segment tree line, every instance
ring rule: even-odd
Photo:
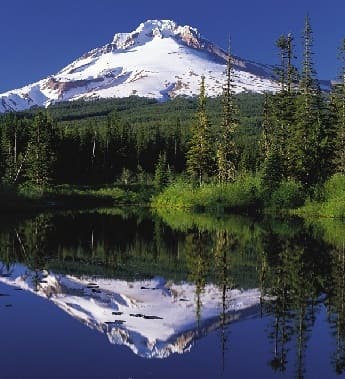
[[[15,113],[6,113],[0,117],[0,176],[3,183],[14,185],[25,183],[42,186],[65,183],[76,184],[110,184],[117,180],[153,180],[156,168],[163,159],[171,174],[178,174],[184,171],[186,166],[186,155],[190,138],[190,129],[197,106],[197,99],[178,98],[165,103],[160,103],[154,100],[131,97],[124,99],[99,100],[90,102],[80,101],[69,103],[63,103],[52,106],[45,110],[37,109]],[[239,99],[242,111],[242,125],[236,137],[245,157],[253,157],[242,162],[249,170],[257,152],[251,148],[256,144],[261,121],[262,96],[254,94],[240,94]],[[218,124],[221,105],[219,97],[208,101],[207,110],[213,123]]]
[[[280,57],[280,64],[275,68],[280,87],[275,94],[266,93],[264,100],[262,125],[255,168],[261,172],[264,186],[271,193],[284,181],[292,180],[302,185],[305,190],[315,189],[317,185],[322,184],[332,174],[338,172],[344,175],[345,163],[345,142],[344,138],[345,110],[345,39],[340,49],[341,70],[339,80],[334,84],[330,95],[323,93],[317,80],[312,58],[313,34],[309,18],[307,16],[303,33],[304,49],[302,67],[299,72],[295,66],[294,38],[291,33],[281,36],[276,42]],[[217,177],[219,182],[232,182],[241,172],[240,164],[241,158],[234,136],[239,123],[235,96],[234,74],[229,51],[227,70],[222,102],[223,106],[221,126],[217,135],[212,134],[212,127],[205,108],[205,98],[204,78],[201,83],[197,121],[193,127],[187,158],[187,170],[200,184],[212,177]]]

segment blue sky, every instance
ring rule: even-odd
[[[231,34],[233,54],[263,63],[277,63],[277,54],[274,43],[278,36],[291,31],[295,36],[296,50],[300,56],[301,34],[306,14],[310,14],[314,35],[314,61],[319,78],[332,78],[336,76],[337,68],[337,48],[345,34],[345,0],[223,0],[199,1],[189,0],[121,0],[61,0],[55,1],[37,0],[4,1],[1,5],[1,20],[0,24],[1,44],[0,92],[19,87],[55,73],[70,62],[89,50],[110,42],[116,32],[133,31],[139,23],[148,19],[172,19],[181,24],[197,27],[203,36],[224,48],[227,44],[228,35]]]

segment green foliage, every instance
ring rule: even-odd
[[[280,91],[274,94],[265,96],[264,111],[264,115],[261,140],[264,160],[263,165],[263,181],[267,191],[271,192],[276,189],[282,180],[289,178],[292,157],[291,150],[291,139],[293,126],[295,123],[295,96],[296,70],[292,63],[294,56],[292,41],[294,37],[290,34],[286,36],[280,36],[275,45],[279,48],[280,58],[280,65],[276,70],[280,84]]]
[[[34,119],[41,113],[48,113],[48,121],[54,119],[54,142],[52,148],[55,158],[49,172],[51,184],[61,184],[65,183],[83,185],[109,184],[119,179],[124,168],[132,171],[132,180],[149,180],[153,175],[160,152],[165,151],[168,164],[172,172],[182,173],[186,168],[186,155],[189,145],[191,127],[195,121],[195,116],[198,107],[197,98],[177,98],[164,103],[159,103],[154,100],[132,97],[123,99],[106,99],[94,101],[83,101],[60,103],[50,106],[47,110],[35,109],[20,113],[0,115],[0,126],[2,133],[0,147],[0,174],[2,181],[21,183],[25,180],[25,165],[28,143],[32,136]],[[256,145],[260,131],[262,108],[262,95],[249,93],[236,95],[236,102],[239,108],[238,117],[239,123],[234,136],[234,140],[237,147],[238,155],[244,157],[241,161],[241,168],[247,170],[255,169],[258,152]],[[222,122],[222,98],[207,99],[205,106],[209,120],[213,127],[212,134],[216,135]]]
[[[345,175],[339,174],[335,174],[325,183],[324,190],[324,195],[325,201],[321,204],[321,208],[320,213],[333,217],[340,218],[345,218]]]
[[[335,171],[340,173],[345,174],[345,39],[343,39],[342,44],[339,50],[339,59],[341,64],[339,77],[340,81],[339,84],[335,85],[333,89],[333,93],[331,99],[331,104],[336,126],[336,137],[335,142],[334,161]]]
[[[24,174],[27,182],[38,187],[43,187],[50,183],[52,167],[55,159],[54,150],[54,126],[52,121],[48,119],[47,115],[39,112],[35,117],[29,131],[29,136],[25,154],[23,161],[25,168]]]
[[[281,182],[277,189],[272,193],[266,204],[270,207],[277,210],[283,210],[292,209],[300,206],[304,203],[305,197],[303,189],[300,183],[293,180],[288,180],[290,181],[285,181]]]
[[[214,175],[214,146],[213,148],[214,137],[212,134],[211,125],[206,110],[205,78],[202,76],[200,87],[199,104],[194,123],[191,128],[191,137],[189,143],[189,148],[187,154],[187,171],[191,176],[194,179],[199,182],[199,186],[210,177]]]
[[[173,207],[177,209],[186,208],[194,208],[195,202],[195,198],[196,188],[193,184],[182,179],[178,179],[172,183],[159,194],[152,199],[151,205],[155,208]]]
[[[296,105],[296,122],[292,131],[291,152],[291,176],[302,183],[307,189],[325,181],[330,174],[332,165],[332,157],[334,139],[332,127],[330,122],[328,105],[322,95],[318,82],[315,77],[315,73],[312,60],[312,31],[309,18],[306,18],[304,33],[304,53],[302,73]]]
[[[238,128],[237,111],[234,96],[234,72],[232,64],[232,57],[230,53],[230,45],[227,60],[226,81],[223,90],[222,102],[223,106],[222,121],[219,133],[217,137],[216,164],[217,162],[217,175],[219,183],[224,183],[234,181],[236,173],[238,169],[238,158],[237,147],[234,138],[236,129]]]
[[[261,183],[258,176],[248,175],[238,176],[236,181],[232,183],[220,184],[211,183],[202,185],[197,187],[190,183],[180,180],[171,184],[161,193],[153,199],[152,206],[156,208],[166,207],[170,208],[195,210],[200,211],[209,211],[213,212],[222,211],[247,211],[260,208],[261,204]]]
[[[317,200],[310,199],[306,204],[295,212],[296,214],[304,216],[313,215],[325,217],[340,218],[345,218],[345,176],[341,174],[334,174],[330,179],[325,182],[322,192],[322,195],[318,194],[319,199]]]
[[[17,193],[20,197],[24,197],[24,198],[33,200],[34,199],[42,199],[43,197],[46,193],[45,188],[40,185],[33,184],[30,182],[26,182],[20,185],[19,185],[17,189]]]
[[[155,188],[158,192],[165,188],[169,183],[171,179],[171,175],[169,166],[167,162],[166,153],[164,152],[159,155],[158,161],[156,165],[154,179],[154,186]]]
[[[56,187],[48,192],[50,198],[62,206],[83,207],[91,207],[103,205],[113,206],[120,205],[142,204],[143,205],[147,204],[153,193],[153,186],[143,184],[133,185],[112,185],[96,187],[85,187],[65,185]]]
[[[263,170],[262,178],[263,186],[268,195],[278,188],[283,178],[284,174],[282,168],[284,163],[283,162],[282,157],[276,149],[270,149],[264,163]]]

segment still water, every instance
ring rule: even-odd
[[[153,215],[144,210],[124,209],[106,209],[97,211],[69,212],[0,218],[0,377],[4,379],[49,378],[311,378],[345,378],[345,247],[344,223],[333,221],[313,221],[265,219],[257,220],[234,216],[214,217],[176,213]]]

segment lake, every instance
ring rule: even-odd
[[[0,217],[0,304],[1,356],[0,377],[6,379],[44,378],[247,378],[338,378],[345,375],[345,246],[344,223],[337,221],[264,218],[254,219],[237,216],[216,217],[186,214],[182,212],[152,214],[146,209],[124,208],[4,216]]]

